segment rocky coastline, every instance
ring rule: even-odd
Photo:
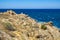
[[[47,22],[46,24],[46,22],[42,24],[37,22],[36,21],[36,20],[32,18],[27,15],[22,13],[20,14],[16,14],[14,11],[10,10],[6,12],[1,12],[0,15],[0,40],[60,40],[60,30],[58,28],[54,27],[52,22]]]

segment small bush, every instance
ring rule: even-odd
[[[41,28],[42,29],[46,30],[48,28],[44,25],[42,25]]]
[[[15,28],[9,23],[5,23],[5,28],[11,31],[15,31]]]

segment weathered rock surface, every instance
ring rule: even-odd
[[[10,37],[11,36],[6,33],[0,30],[0,40],[12,40],[12,38]]]
[[[37,21],[27,15],[23,14],[17,14],[14,12],[10,10],[10,11],[5,12],[1,13],[0,14],[0,40],[60,40],[60,30],[58,28],[54,27],[52,22],[44,23],[43,24],[36,22]]]

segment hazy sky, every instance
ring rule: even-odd
[[[0,0],[0,9],[3,9],[1,8],[6,9],[4,8],[8,9],[6,8],[10,9],[11,8],[14,9],[12,8],[18,9],[16,8],[21,9],[33,9],[31,8],[36,9],[47,9],[45,8],[50,9],[60,9],[60,0]]]

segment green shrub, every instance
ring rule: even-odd
[[[41,29],[46,30],[47,28],[45,25],[41,25]]]
[[[5,23],[5,28],[11,31],[15,31],[15,28],[9,23]]]

